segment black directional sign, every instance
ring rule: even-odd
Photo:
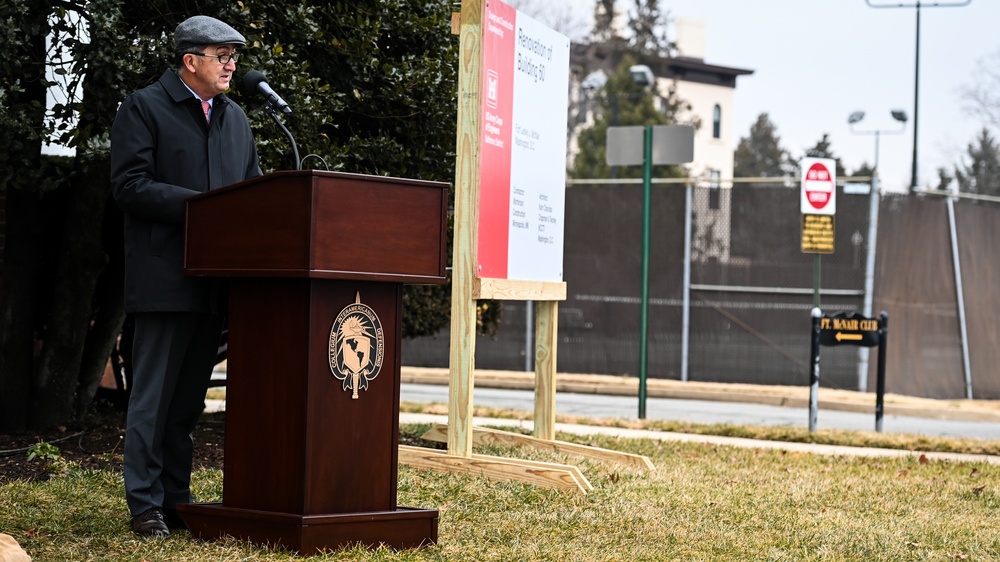
[[[878,347],[878,360],[876,378],[876,431],[881,431],[884,408],[886,349],[888,331],[888,313],[883,310],[878,319],[868,318],[854,312],[841,312],[831,315],[824,315],[819,307],[812,308],[812,318],[810,362],[810,417],[809,432],[814,431],[816,426],[816,412],[818,408],[818,398],[820,358],[820,346],[853,345],[867,347]]]
[[[880,342],[879,331],[879,319],[865,317],[854,312],[841,312],[833,315],[825,315],[821,318],[820,331],[820,344],[825,346],[852,345],[868,347],[878,346]]]

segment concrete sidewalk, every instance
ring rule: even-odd
[[[647,397],[765,404],[808,409],[809,401],[809,387],[797,387],[727,383],[684,382],[661,379],[647,379]],[[1000,422],[1000,400],[939,400],[892,394],[884,396],[884,414],[925,418],[971,421]],[[634,377],[558,373],[556,379],[556,392],[631,396],[638,396],[638,379]],[[875,413],[875,392],[863,393],[844,390],[821,388],[818,393],[820,410],[834,410]],[[475,387],[518,389],[534,389],[534,373],[514,371],[475,370]],[[449,379],[448,369],[403,366],[401,370],[401,383],[448,385]]]

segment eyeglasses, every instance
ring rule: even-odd
[[[214,55],[205,53],[195,52],[191,52],[188,54],[205,57],[210,57],[217,58],[220,64],[225,65],[231,60],[235,63],[239,58],[239,54],[236,53],[219,55]]]

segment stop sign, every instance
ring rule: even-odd
[[[835,214],[836,193],[835,180],[835,161],[831,159],[803,158],[801,166],[802,173],[801,184],[801,214],[818,214],[831,215]]]

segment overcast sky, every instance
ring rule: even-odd
[[[898,129],[889,111],[902,108],[910,118],[905,134],[880,134],[880,167],[885,188],[904,191],[910,182],[913,142],[916,12],[914,7],[873,8],[864,0],[666,0],[662,4],[672,18],[700,20],[705,26],[705,56],[708,63],[755,70],[751,76],[738,77],[734,113],[735,142],[746,135],[759,114],[767,111],[785,147],[798,158],[828,132],[834,153],[841,157],[848,171],[875,159],[875,135],[853,135],[847,123],[848,114],[861,109],[867,115],[855,130]],[[977,62],[1000,51],[1000,0],[973,0],[963,7],[930,7],[932,0],[921,1],[918,173],[920,185],[936,184],[938,166],[953,167],[982,126],[982,121],[964,111],[961,90],[975,83]],[[572,5],[584,18],[592,17],[594,0],[547,0]],[[903,0],[870,0],[872,4],[899,5]],[[631,5],[633,0],[618,0],[620,6]]]

